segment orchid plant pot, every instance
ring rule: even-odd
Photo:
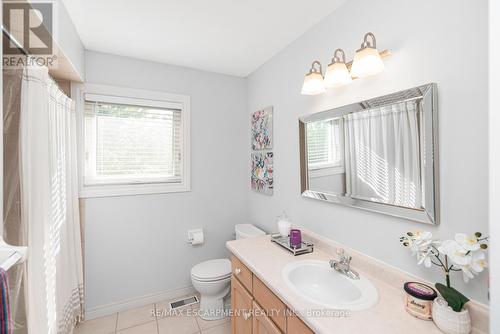
[[[459,312],[454,311],[442,297],[437,297],[433,303],[432,314],[433,320],[436,325],[443,333],[448,334],[469,334],[472,328],[470,315],[468,309],[464,308]]]
[[[454,239],[441,241],[432,238],[432,233],[427,231],[412,231],[401,237],[400,240],[404,247],[408,247],[417,258],[418,264],[429,268],[433,266],[440,268],[444,274],[446,284],[436,283],[435,286],[441,296],[433,300],[432,311],[432,316],[435,324],[441,331],[447,334],[470,334],[472,325],[469,312],[465,305],[470,300],[457,290],[451,286],[451,274],[461,272],[463,279],[466,283],[480,274],[487,267],[486,256],[488,237],[483,237],[481,233],[477,232],[473,235],[469,236],[463,233],[457,233]]]

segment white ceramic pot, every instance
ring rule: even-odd
[[[472,328],[470,315],[468,309],[464,309],[460,312],[455,312],[442,297],[437,297],[433,303],[432,310],[432,314],[433,320],[436,325],[443,333],[448,334],[469,334]]]

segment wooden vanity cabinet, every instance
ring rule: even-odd
[[[265,311],[254,301],[253,303],[254,307],[253,324],[252,322],[253,328],[253,334],[279,334],[283,333],[274,323],[269,317],[265,315]]]
[[[231,260],[232,266],[232,272],[234,277],[238,278],[239,282],[249,291],[252,292],[253,290],[252,283],[253,285],[253,274],[237,257],[233,256]]]
[[[253,334],[252,328],[253,328],[252,322],[253,302],[253,298],[238,280],[233,276],[231,279],[231,305],[233,312],[231,319],[231,327],[232,333],[245,334]]]
[[[232,334],[313,334],[314,332],[297,317],[292,315],[283,302],[256,276],[239,259],[233,255],[231,259],[232,264],[231,293],[232,311],[231,326]]]
[[[253,276],[253,298],[262,308],[268,315],[276,325],[280,329],[282,333],[287,333],[286,321],[287,309],[286,305],[259,279],[255,276]]]

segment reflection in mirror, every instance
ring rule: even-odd
[[[328,201],[428,223],[438,223],[438,170],[436,89],[433,83],[385,96],[307,116],[301,118],[299,123],[301,143],[301,179],[303,196]]]
[[[311,190],[336,194],[345,194],[345,176],[343,147],[342,120],[341,118],[334,119],[322,120],[308,123],[306,132],[307,138],[307,143],[309,186]]]
[[[421,208],[419,128],[418,123],[419,111],[416,99],[405,102],[399,103],[350,114],[344,116],[346,132],[346,140],[349,144],[346,164],[349,171],[347,182],[347,196],[354,198],[373,201],[416,209]]]

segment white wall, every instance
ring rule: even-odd
[[[83,44],[64,4],[62,0],[57,0],[57,15],[55,23],[57,27],[56,41],[75,70],[82,80],[84,79],[85,51]]]
[[[500,118],[497,95],[500,90],[500,2],[496,0],[489,0],[489,7],[489,84],[489,152],[490,156],[489,169],[490,195],[489,199],[490,207],[490,232],[493,239],[490,262],[491,266],[490,282],[491,290],[491,306],[490,313],[495,316],[490,316],[490,333],[500,333],[500,245],[497,240],[500,240],[500,209],[498,204],[500,202]]]
[[[223,75],[92,52],[86,52],[86,78],[87,82],[191,95],[191,192],[88,199],[84,201],[86,301],[87,311],[106,305],[191,285],[190,268],[199,261],[228,256],[225,246],[225,241],[233,238],[234,224],[241,223],[245,215],[245,181],[248,175],[248,157],[243,147],[248,145],[249,137],[244,136],[248,127],[249,119],[246,112],[246,84],[244,79]],[[206,242],[200,247],[193,247],[186,243],[188,229],[204,227]]]
[[[449,238],[461,231],[472,233],[476,231],[488,232],[488,173],[487,35],[487,1],[454,0],[438,1],[384,0],[374,1],[350,0],[328,17],[265,64],[248,78],[248,112],[270,105],[274,105],[274,146],[275,188],[273,197],[264,196],[247,190],[250,220],[275,231],[274,219],[284,209],[294,222],[409,272],[434,281],[443,280],[438,269],[432,271],[417,266],[415,259],[399,244],[398,237],[411,229],[429,229],[440,238]],[[300,197],[298,117],[412,87],[430,82],[438,83],[441,178],[441,192],[442,224],[436,227]],[[326,94],[314,97],[301,96],[300,91],[304,75],[313,60],[318,59],[326,66],[336,48],[341,47],[346,50],[348,58],[352,59],[354,50],[358,49],[366,31],[373,31],[378,38],[378,49],[390,48],[394,54],[385,60],[387,69],[382,75],[353,82],[350,86],[330,91]],[[483,275],[465,286],[460,275],[453,276],[452,283],[469,297],[487,303],[487,275]]]

